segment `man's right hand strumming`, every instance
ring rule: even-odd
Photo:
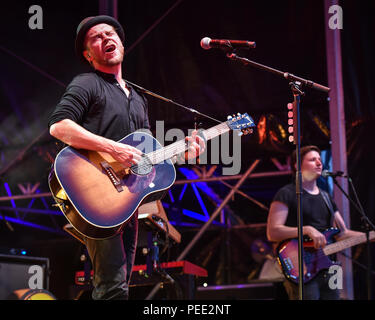
[[[304,226],[303,229],[303,234],[308,236],[308,237],[312,239],[314,246],[315,249],[323,248],[326,244],[327,242],[325,236],[315,228],[311,226]]]
[[[111,149],[112,151],[108,153],[118,162],[122,164],[126,167],[130,167],[133,164],[137,164],[141,159],[142,152],[136,148],[132,146],[125,144],[113,141],[111,144]]]

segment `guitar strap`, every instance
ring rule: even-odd
[[[330,198],[327,192],[326,191],[319,188],[320,190],[320,194],[321,194],[323,199],[324,199],[325,204],[326,204],[331,215],[331,226],[333,226],[334,218],[334,211],[332,203]]]

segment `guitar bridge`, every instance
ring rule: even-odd
[[[100,164],[104,171],[107,175],[114,186],[118,192],[122,192],[123,190],[121,183],[121,179],[119,178],[118,177],[116,173],[110,165],[105,161],[101,161]]]

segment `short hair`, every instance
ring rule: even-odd
[[[315,151],[319,153],[320,155],[321,151],[317,146],[313,145],[309,145],[307,146],[301,147],[300,151],[300,155],[301,163],[302,165],[303,160],[307,153],[308,153],[311,151]],[[294,176],[296,175],[296,168],[295,168],[297,160],[296,157],[296,150],[294,150],[291,157],[291,169]]]

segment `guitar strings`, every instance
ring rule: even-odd
[[[338,251],[328,254],[324,253],[324,247],[320,249],[313,249],[317,251],[315,252],[308,252],[304,250],[303,258],[304,256],[304,261],[307,265],[314,262],[325,256],[329,257],[328,256],[338,252]],[[326,249],[331,245],[336,245],[340,247],[345,246],[345,244],[341,242],[352,242],[350,246],[353,246],[360,243],[364,241],[365,235],[361,236],[357,237],[359,238],[352,238],[354,239],[349,238],[344,240],[328,244],[326,248],[325,249]],[[292,256],[296,258],[296,255]],[[279,259],[282,260],[284,259]]]
[[[144,155],[151,161],[152,165],[158,164],[165,160],[167,160],[171,158],[175,155],[175,150],[179,150],[180,149],[178,148],[183,146],[178,146],[178,144],[182,144],[183,140],[182,140],[162,148],[149,153]],[[141,160],[140,163],[138,163],[132,166],[134,168],[139,169],[144,169],[150,166],[147,162]],[[186,150],[185,146],[183,150]]]
[[[167,146],[144,155],[146,155],[153,165],[160,163],[165,160],[168,160],[174,156],[179,153],[187,150],[187,144],[185,140],[181,140]],[[225,122],[204,131],[205,136],[207,137],[206,140],[210,140],[214,137],[223,133],[223,131],[229,131],[228,126]],[[144,169],[150,166],[142,160],[142,163],[131,166],[136,169]],[[182,149],[182,143],[183,145],[183,150],[179,150]]]
[[[306,263],[310,263],[320,259],[322,257],[331,255],[335,253],[336,252],[329,254],[324,253],[324,249],[320,248],[321,249],[312,249],[316,251],[314,252],[309,252],[304,249],[304,255],[303,253],[304,260]],[[336,244],[340,242],[335,242],[337,243],[328,244],[331,245]],[[296,257],[296,255],[293,256]]]

